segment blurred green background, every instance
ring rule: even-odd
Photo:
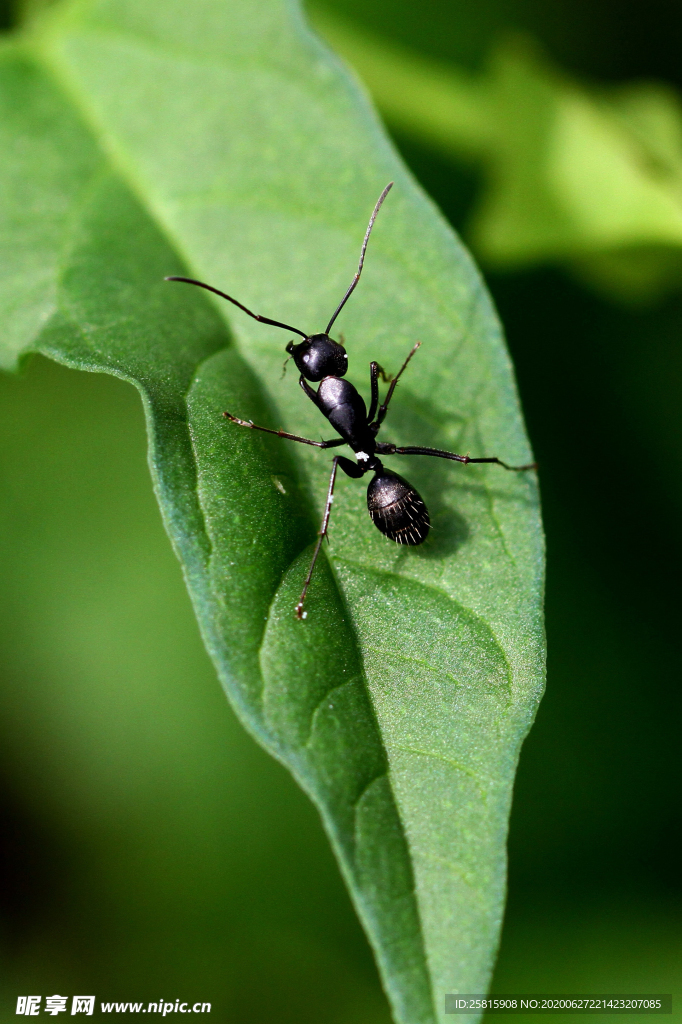
[[[221,1022],[371,1024],[390,1020],[371,957],[312,807],[280,768],[244,734],[227,706],[201,644],[186,593],[150,490],[141,408],[133,388],[107,377],[74,373],[36,358],[19,378],[0,378],[0,586],[2,721],[0,808],[2,831],[2,1019],[13,1019],[16,994],[91,993],[116,1000],[181,999],[211,1001]],[[682,482],[682,290],[675,281],[637,304],[586,283],[565,262],[540,259],[525,268],[485,271],[505,326],[541,476],[549,556],[547,604],[549,652],[548,690],[522,756],[511,825],[509,903],[495,985],[497,991],[682,992],[682,889],[680,881],[679,658]],[[530,35],[566,75],[600,86],[648,78],[682,91],[681,8],[670,0],[481,0],[477,3],[338,0],[325,8],[358,28],[459,72],[482,73],[493,49],[510,31]],[[476,163],[451,157],[396,121],[388,124],[408,165],[455,226],[466,234],[486,181]],[[7,29],[22,15],[17,5],[5,4],[0,22]]]

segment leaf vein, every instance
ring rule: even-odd
[[[492,786],[495,784],[494,780],[469,767],[453,758],[435,751],[422,749],[411,745],[391,744],[392,749],[408,753],[412,753],[429,758],[441,761],[469,776],[486,786]]]
[[[310,715],[310,723],[307,737],[303,744],[306,747],[310,745],[315,725],[315,719],[321,711],[323,705],[332,693],[354,684],[358,682],[362,683],[362,677],[358,674],[349,679],[330,687],[317,702],[311,710]]]

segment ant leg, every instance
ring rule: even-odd
[[[296,617],[300,620],[304,619],[308,613],[303,611],[304,603],[324,537],[327,535],[328,526],[333,500],[333,495],[337,469],[339,465],[348,476],[359,478],[364,475],[364,470],[343,456],[334,456],[324,514],[310,566],[304,584],[299,600],[295,608]]]
[[[299,379],[299,384],[309,399],[319,408],[317,393],[313,388],[311,388],[307,380],[301,375]]]
[[[372,362],[370,366],[371,402],[367,418],[368,424],[373,420],[377,409],[379,395],[378,390],[378,377],[381,376],[382,380],[387,383],[392,379],[378,363]]]
[[[461,455],[427,447],[397,447],[393,444],[377,442],[377,454],[400,454],[423,455],[442,458],[457,461],[464,464],[475,463],[492,463],[497,464],[510,471],[526,471],[536,469],[537,463],[515,466],[509,465],[496,457],[478,458],[472,458],[467,455]]]
[[[334,439],[327,441],[316,441],[312,440],[280,430],[275,430],[254,424],[251,420],[246,421],[238,418],[228,412],[224,412],[223,416],[232,422],[240,426],[257,430],[302,443],[324,449],[339,446],[346,443],[343,438]]]
[[[398,381],[413,356],[421,345],[421,342],[417,342],[413,347],[406,359],[397,375],[391,381],[390,386],[384,402],[379,409],[375,423],[373,425],[376,434],[386,415],[388,407],[396,387]]]

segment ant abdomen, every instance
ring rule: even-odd
[[[430,527],[430,520],[428,510],[422,498],[413,486],[401,476],[383,468],[375,474],[368,487],[367,498],[368,510],[374,524],[385,536],[398,543],[413,546],[421,544],[427,537]]]

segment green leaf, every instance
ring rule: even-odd
[[[582,277],[621,300],[649,300],[680,283],[682,268],[682,105],[673,91],[658,84],[639,84],[617,89],[589,89],[561,73],[528,41],[512,39],[494,48],[484,74],[472,75],[367,34],[320,9],[315,9],[315,24],[359,72],[389,123],[457,160],[478,163],[485,169],[485,184],[468,233],[475,251],[488,265],[504,270],[546,262],[568,265]]]
[[[351,379],[366,392],[371,358],[395,372],[416,339],[424,341],[390,407],[386,438],[525,461],[530,459],[508,358],[490,301],[466,253],[398,160],[364,98],[288,3],[209,0],[87,0],[60,8],[30,34],[0,50],[3,153],[2,236],[11,273],[0,294],[5,367],[36,350],[74,367],[117,374],[135,384],[142,396],[149,424],[151,470],[168,533],[182,562],[203,635],[227,693],[246,727],[291,770],[318,807],[373,948],[397,1022],[441,1021],[445,992],[486,990],[498,939],[505,885],[505,839],[515,764],[543,686],[542,545],[536,486],[532,476],[416,458],[399,460],[432,508],[433,536],[422,549],[397,548],[372,528],[359,483],[339,480],[328,552],[313,580],[305,623],[293,615],[321,514],[331,460],[322,453],[238,428],[222,419],[223,410],[317,438],[325,425],[290,373],[281,380],[286,333],[262,325],[197,290],[162,280],[183,271],[228,289],[250,307],[309,331],[323,326],[350,280],[371,206],[388,179],[397,182],[377,223],[360,287],[339,321],[351,355]]]

